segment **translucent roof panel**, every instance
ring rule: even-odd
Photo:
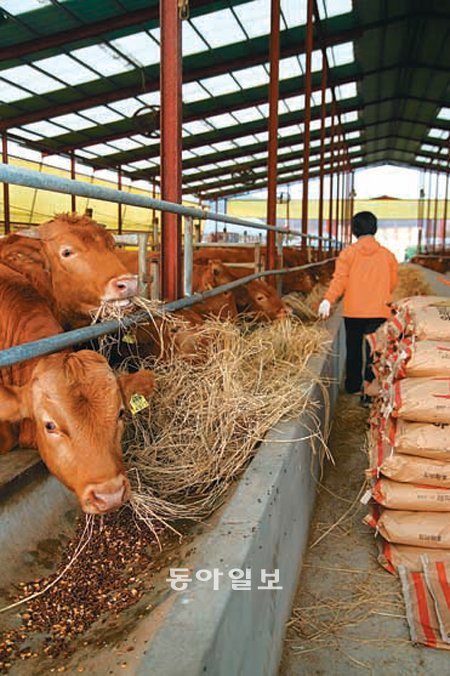
[[[27,65],[22,65],[1,71],[2,77],[12,82],[16,85],[21,86],[37,94],[41,94],[53,91],[62,88],[61,83],[50,77]]]
[[[46,121],[40,121],[26,125],[25,124],[23,128],[32,132],[39,134],[43,136],[50,136],[48,137],[57,136],[63,134],[66,130],[59,126]]]
[[[189,21],[182,21],[182,45],[183,55],[186,56],[205,51],[207,49],[207,45],[197,31],[192,26]]]
[[[199,81],[202,86],[203,86],[214,96],[225,94],[237,91],[239,90],[239,86],[233,78],[228,74],[224,74],[208,78],[205,78]]]
[[[347,13],[352,11],[352,0],[318,0],[319,14],[322,19],[328,18],[342,14]]]
[[[52,5],[52,0],[2,0],[1,5],[1,9],[5,10],[13,15],[18,15],[27,12],[33,11],[42,8],[42,7]]]
[[[238,124],[238,122],[233,116],[228,113],[224,113],[222,114],[216,115],[206,119],[205,121],[212,125],[217,129],[220,129]]]
[[[439,151],[439,146],[428,144],[422,144],[420,150],[426,152],[435,153]]]
[[[288,79],[294,77],[301,75],[302,73],[297,57],[296,56],[285,58],[280,60],[279,67],[279,74],[280,80]]]
[[[234,76],[241,86],[245,89],[266,84],[269,82],[269,77],[267,72],[263,66],[259,65],[240,70],[234,72]]]
[[[433,128],[429,130],[428,135],[433,138],[445,139],[448,136],[448,132],[440,129],[434,128]]]
[[[254,120],[261,119],[263,116],[257,108],[251,107],[236,111],[233,111],[233,116],[241,123],[249,122]]]
[[[251,0],[253,1],[236,6],[234,10],[249,37],[251,38],[265,35],[270,33],[270,3],[265,0]]]
[[[346,42],[326,49],[327,55],[329,61],[330,67],[338,66],[354,62],[354,49],[353,42]]]
[[[138,143],[128,138],[121,138],[110,142],[110,145],[118,149],[123,151],[132,150],[143,147]]]
[[[336,96],[337,99],[340,100],[348,98],[356,97],[357,91],[356,82],[350,82],[352,83],[347,83],[339,86],[335,88]]]
[[[32,64],[48,73],[53,75],[69,85],[77,85],[97,79],[99,75],[83,66],[71,57],[63,54],[58,54],[60,55],[36,61]]]
[[[145,104],[141,101],[133,97],[113,102],[109,104],[109,108],[111,108],[120,113],[126,117],[130,117],[134,115],[137,111],[143,109]]]
[[[198,120],[190,122],[184,124],[183,127],[189,134],[197,134],[206,132],[211,131],[211,126],[207,124],[201,120]]]
[[[445,107],[441,108],[437,116],[438,119],[449,120],[450,120],[450,108],[448,107]]]
[[[358,113],[355,111],[350,111],[352,112],[345,113],[341,115],[341,119],[343,123],[347,123],[356,121],[358,118]]]
[[[196,101],[203,100],[209,98],[208,92],[197,82],[190,82],[183,85],[182,92],[183,101],[189,103]]]
[[[313,50],[311,57],[311,66],[312,72],[316,72],[322,70],[322,54],[321,50]],[[302,54],[298,56],[302,72],[306,71],[306,54]]]
[[[359,137],[361,133],[359,130],[355,130],[355,131],[348,132],[347,131],[345,135],[347,140],[350,140],[355,139]]]
[[[287,28],[291,28],[296,26],[305,25],[307,16],[307,0],[281,0],[280,3],[281,11]]]
[[[156,105],[154,106],[159,106],[160,104],[160,94],[159,90],[154,92],[150,92],[145,94],[141,94],[139,95],[139,99],[145,103],[151,106]]]
[[[91,119],[100,124],[105,124],[113,122],[118,120],[123,119],[121,115],[115,111],[106,106],[94,106],[96,107],[88,108],[83,110],[83,115]]]
[[[62,115],[49,119],[49,122],[62,125],[68,129],[74,131],[80,130],[95,126],[93,121],[76,114],[72,113],[68,114]]]
[[[2,102],[9,103],[16,101],[26,98],[29,94],[22,89],[15,87],[8,82],[0,79],[0,85]]]
[[[159,63],[160,59],[160,49],[159,44],[144,31],[110,41],[110,44],[117,49],[126,57],[139,67],[147,66],[153,64]]]
[[[103,143],[94,144],[85,147],[85,150],[100,156],[112,154],[117,152],[117,149],[107,144]]]
[[[131,70],[133,70],[135,66],[117,52],[109,47],[105,44],[100,44],[73,50],[70,54],[92,68],[101,75],[106,76],[110,76]]]
[[[233,14],[229,9],[226,9],[193,18],[191,22],[210,46],[214,48],[242,41],[246,37]]]
[[[26,129],[20,128],[15,127],[8,130],[8,134],[11,133],[11,134],[19,136],[29,140],[41,140],[42,136],[25,130]]]

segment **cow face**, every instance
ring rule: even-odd
[[[51,273],[53,297],[63,321],[73,325],[80,316],[86,318],[105,301],[119,301],[123,304],[128,304],[131,297],[137,294],[137,276],[130,273],[116,255],[114,248],[115,244],[112,236],[103,227],[86,217],[63,214],[28,232],[26,236],[40,239],[42,243],[42,254],[45,258],[47,267]]]
[[[254,310],[257,317],[271,320],[284,319],[293,314],[292,311],[283,301],[274,288],[263,280],[254,280],[246,285],[247,287],[251,305]]]
[[[43,460],[51,473],[76,494],[82,509],[87,513],[100,514],[116,509],[129,499],[130,491],[122,460],[121,439],[123,431],[125,410],[133,393],[149,398],[154,388],[154,377],[151,372],[141,371],[116,377],[102,356],[89,350],[84,350],[74,353],[56,354],[40,359],[34,369],[29,383],[21,387],[0,386],[0,419],[11,422],[17,422],[29,417],[35,425],[36,445]]]

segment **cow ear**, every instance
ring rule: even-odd
[[[24,418],[29,417],[28,404],[26,393],[26,387],[0,385],[0,421],[11,422],[18,422]]]
[[[31,228],[20,230],[19,230],[13,234],[15,234],[19,236],[28,238],[37,239],[42,239],[42,236],[39,227],[33,227],[35,228]]]
[[[121,374],[117,377],[120,388],[122,392],[124,402],[128,408],[130,406],[130,401],[133,395],[142,395],[147,399],[151,397],[154,391],[155,385],[155,377],[153,372],[143,369],[135,373],[129,374]]]

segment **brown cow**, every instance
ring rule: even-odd
[[[274,288],[262,280],[253,280],[233,290],[237,307],[240,312],[251,312],[256,318],[275,319],[281,319],[291,314],[290,308],[287,307],[276,292]],[[236,280],[249,274],[248,269],[225,267],[220,260],[203,261],[203,263],[208,268],[202,278],[195,277],[195,283],[205,285],[204,288],[194,288],[195,291],[203,291],[207,288],[216,287]]]
[[[38,450],[49,470],[76,494],[83,510],[89,513],[103,513],[121,506],[129,497],[129,483],[123,465],[121,447],[124,409],[134,392],[149,397],[154,389],[154,375],[146,371],[116,376],[101,355],[87,349],[74,353],[66,351],[48,356],[35,358],[0,371],[0,452],[7,452],[19,442],[19,423],[26,422],[21,431],[21,442]],[[62,328],[45,302],[24,276],[0,263],[0,350],[62,332]]]
[[[17,235],[7,236],[0,244],[0,260],[24,275],[42,291],[45,283],[45,274],[49,275],[55,311],[62,324],[68,327],[82,326],[89,322],[91,313],[97,309],[103,301],[120,301],[127,304],[130,298],[137,294],[137,277],[131,274],[116,255],[114,238],[104,228],[85,216],[61,214],[24,235],[39,241],[41,246],[34,247],[32,253],[29,243],[25,240],[21,248]],[[36,275],[40,276],[41,282],[36,285]]]

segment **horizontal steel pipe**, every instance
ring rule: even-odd
[[[129,193],[81,181],[71,180],[48,174],[25,169],[0,163],[0,182],[49,191],[73,195],[145,208],[156,209],[162,211],[167,211],[202,220],[213,220],[255,229],[268,230],[301,237],[301,233],[283,228],[237,218],[224,214],[211,212],[162,200],[158,200],[147,196]],[[319,239],[315,235],[313,239]]]
[[[39,356],[43,356],[116,332],[120,329],[125,329],[137,324],[149,321],[149,314],[143,311],[127,316],[120,320],[112,320],[70,331],[20,345],[0,351],[0,368],[13,365]],[[258,272],[201,293],[197,293],[161,306],[162,311],[171,312],[189,307],[208,298],[218,295],[224,291],[231,290],[261,277],[276,274],[284,274],[320,265],[335,259],[331,258],[317,263],[313,263],[293,268],[287,268],[280,270]]]

